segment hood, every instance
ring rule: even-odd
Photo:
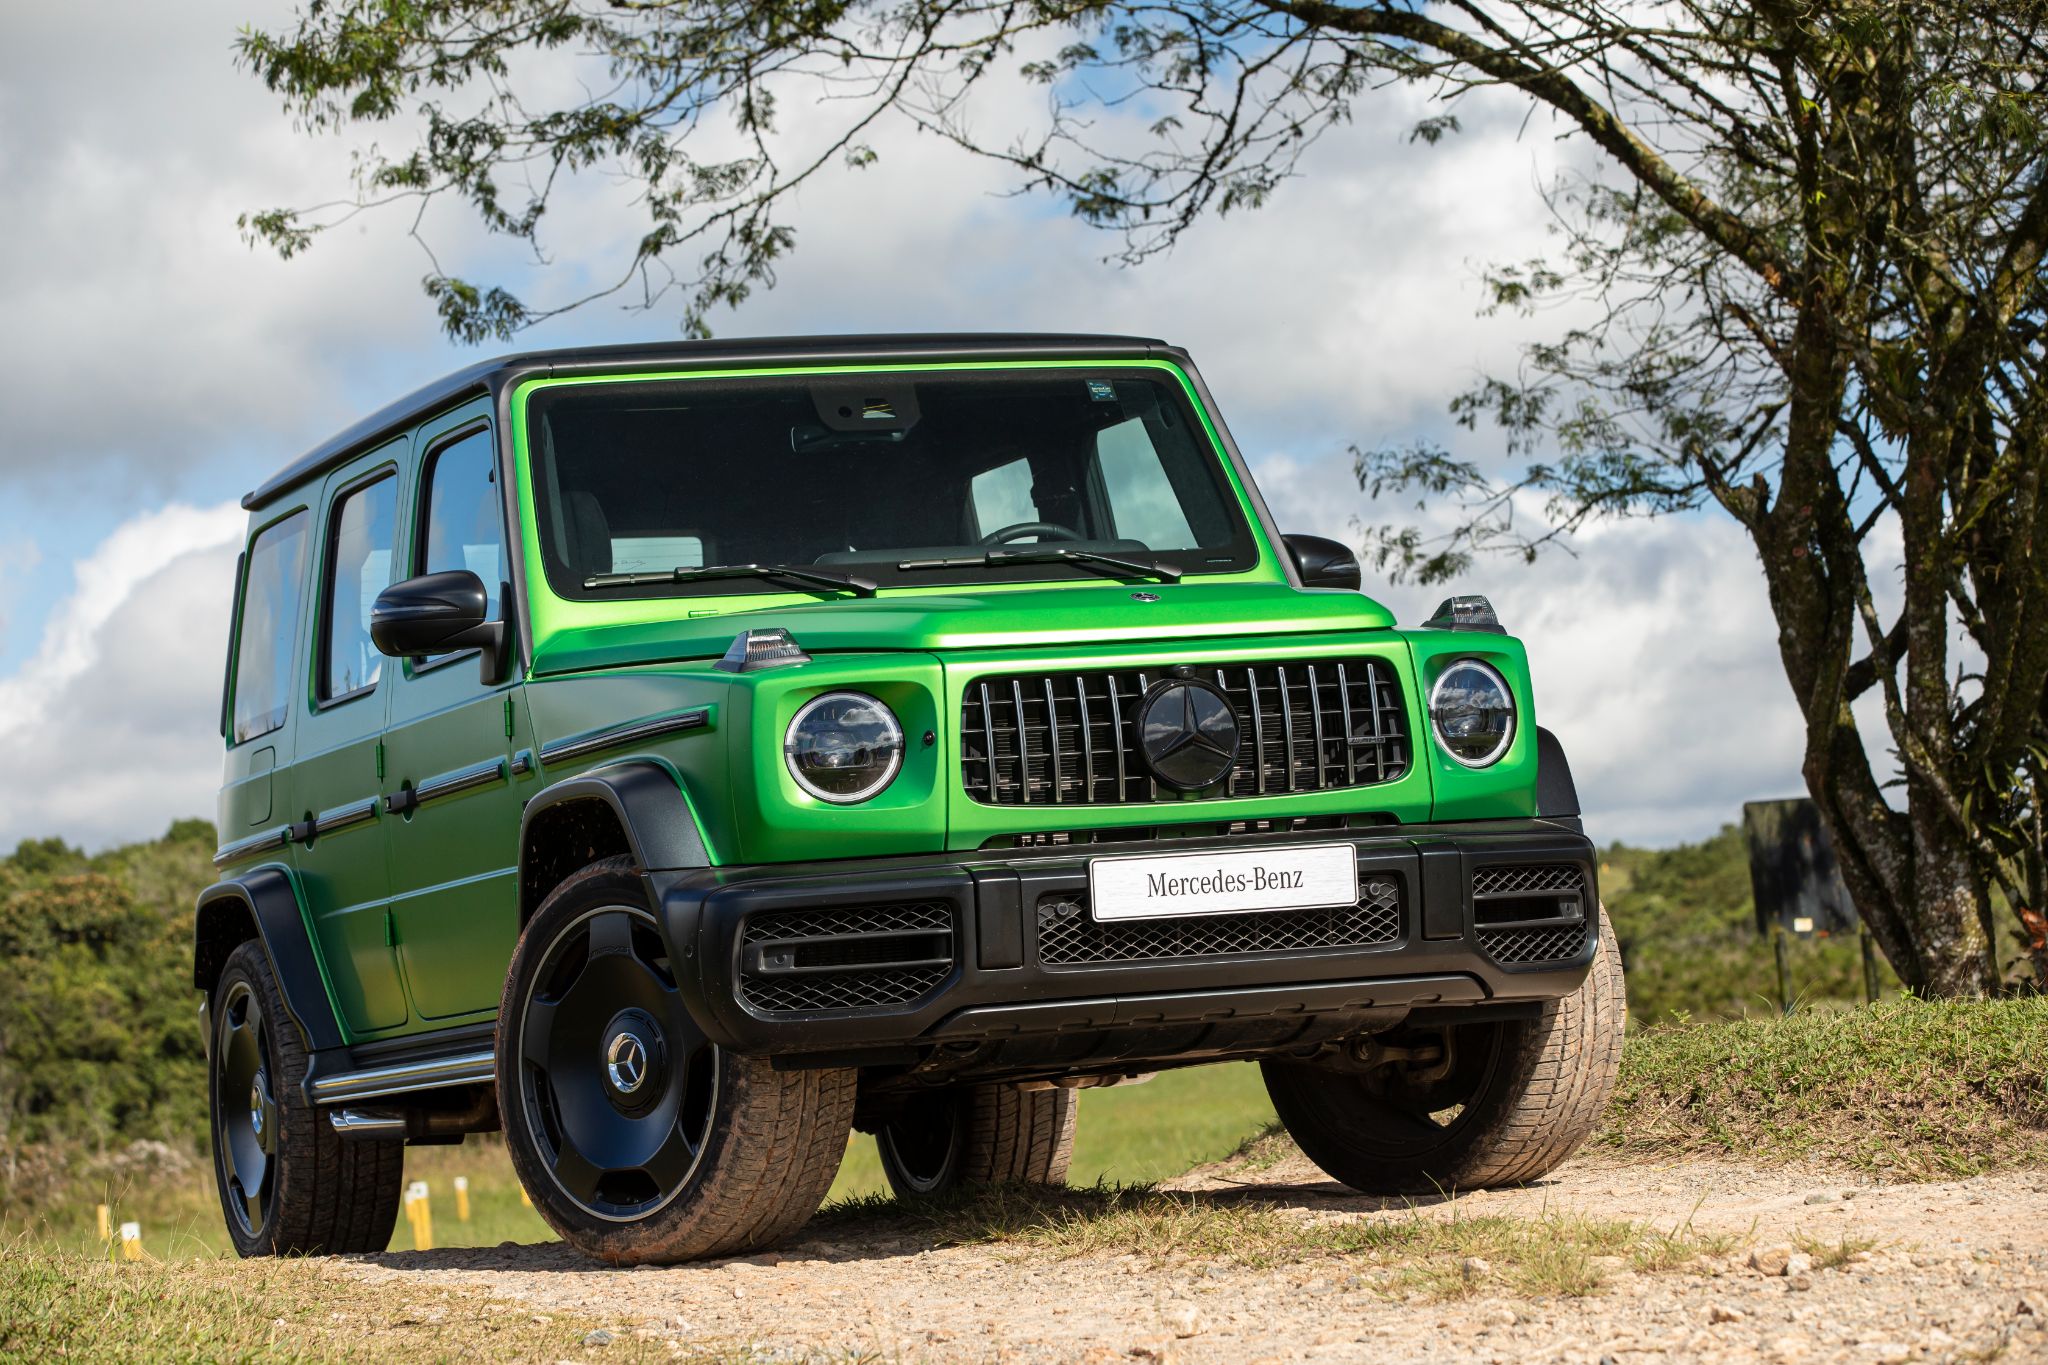
[[[679,614],[652,620],[560,630],[538,643],[533,664],[535,674],[718,657],[743,629],[784,628],[807,653],[903,651],[940,653],[976,649],[1286,635],[1390,628],[1395,620],[1386,607],[1354,591],[1299,589],[1275,583],[1197,582],[1178,584],[1127,583],[943,593],[918,592],[796,603],[696,617],[686,615],[696,598],[663,603]],[[1158,596],[1152,603],[1133,597],[1140,593]]]

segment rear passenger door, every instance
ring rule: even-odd
[[[386,788],[398,808],[388,827],[397,951],[414,1007],[423,1019],[450,1020],[496,1008],[517,934],[517,851],[522,782],[513,771],[513,755],[531,741],[517,678],[488,687],[481,680],[477,650],[420,659],[388,662],[394,678],[386,739]],[[496,618],[508,610],[510,570],[493,434],[481,404],[433,424],[423,431],[403,577],[455,568],[474,571],[491,591]]]
[[[410,442],[399,441],[352,462],[328,479],[319,539],[307,711],[299,724],[295,788],[302,807],[292,815],[302,832],[293,856],[339,1008],[354,1035],[399,1027],[408,1020],[393,944],[388,857],[383,831],[381,742],[394,663],[377,652],[369,635],[370,608],[378,593],[393,581],[404,462]]]

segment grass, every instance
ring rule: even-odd
[[[1927,1002],[1904,998],[1858,1009],[1776,1018],[1665,1026],[1632,1034],[1625,1047],[1622,1077],[1600,1145],[1623,1157],[1734,1156],[1753,1162],[1822,1161],[1893,1179],[1943,1179],[1997,1169],[2048,1164],[2048,997],[1983,1002]]]
[[[602,1329],[612,1334],[603,1354],[607,1361],[682,1361],[689,1365],[725,1365],[757,1358],[741,1344],[673,1344],[570,1315],[547,1313],[473,1294],[366,1283],[336,1266],[318,1261],[239,1261],[217,1257],[119,1262],[16,1240],[0,1247],[0,1360],[101,1359],[284,1361],[321,1359],[393,1362],[453,1358],[552,1361],[589,1356],[588,1333]]]

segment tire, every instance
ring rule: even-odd
[[[938,1198],[965,1187],[1010,1183],[1064,1185],[1071,1159],[1078,1114],[1078,1093],[1065,1089],[1026,1091],[1011,1083],[946,1088],[914,1100],[875,1130],[883,1170],[898,1199]]]
[[[373,1253],[386,1249],[396,1220],[403,1177],[404,1142],[345,1140],[333,1131],[325,1114],[305,1100],[301,1089],[309,1060],[298,1029],[287,1013],[262,944],[250,940],[230,954],[215,988],[210,1014],[209,1108],[216,1181],[230,1238],[240,1256]]]
[[[856,1075],[850,1068],[778,1072],[764,1059],[738,1057],[711,1045],[685,1008],[640,879],[624,857],[593,862],[557,886],[534,913],[513,955],[499,1015],[497,1081],[508,1151],[533,1205],[563,1239],[587,1254],[614,1264],[661,1264],[754,1251],[792,1235],[820,1205],[844,1156],[851,1125]]]
[[[1622,963],[1603,911],[1596,957],[1577,991],[1545,1005],[1539,1018],[1459,1026],[1451,1031],[1451,1074],[1418,1087],[1403,1083],[1391,1067],[1367,1076],[1302,1063],[1266,1062],[1262,1067],[1269,1094],[1286,1129],[1307,1156],[1334,1179],[1365,1193],[1406,1194],[1520,1184],[1540,1178],[1567,1159],[1597,1127],[1612,1096],[1619,1067],[1626,1014]]]

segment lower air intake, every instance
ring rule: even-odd
[[[749,1009],[764,1014],[819,1013],[900,1008],[929,996],[950,977],[955,961],[954,909],[948,902],[931,901],[828,908],[764,911],[751,916],[743,929],[740,996]]]
[[[1401,911],[1398,887],[1391,878],[1367,878],[1357,905],[1313,910],[1277,911],[1098,923],[1089,916],[1085,893],[1062,894],[1039,901],[1036,916],[1039,961],[1048,966],[1238,956],[1317,949],[1378,947],[1397,943],[1401,937]]]
[[[1525,966],[1569,962],[1583,956],[1594,929],[1593,911],[1583,869],[1575,864],[1490,865],[1474,871],[1472,888],[1475,925],[1481,950],[1500,966]]]

